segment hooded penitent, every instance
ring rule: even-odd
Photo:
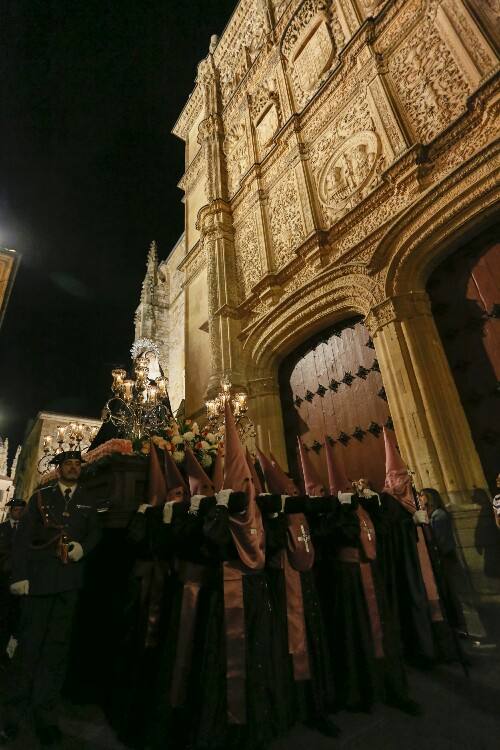
[[[301,440],[298,437],[298,446],[304,479],[306,493],[311,497],[315,497],[324,496],[326,493],[323,485],[316,472]]]
[[[164,460],[165,478],[167,493],[167,500],[181,500],[182,496],[187,497],[189,496],[189,490],[185,481],[169,451],[165,450],[164,453]]]
[[[351,484],[346,474],[344,465],[339,456],[336,455],[333,447],[325,435],[325,452],[328,475],[329,490],[331,495],[337,496],[339,492],[347,492],[352,491]]]
[[[212,497],[215,493],[215,489],[212,482],[188,446],[185,446],[185,465],[188,476],[189,488],[191,496],[199,495],[207,497]]]
[[[247,447],[245,453],[246,460],[250,470],[252,479],[255,489],[257,496],[263,492],[263,488],[259,477],[257,473],[253,459]]]
[[[395,435],[384,427],[383,431],[386,457],[386,473],[384,491],[391,495],[407,509],[412,515],[416,509],[411,480],[406,466],[397,448]],[[417,534],[418,538],[417,549],[421,571],[423,579],[432,620],[435,622],[442,621],[443,617],[438,590],[422,526],[417,526]]]
[[[248,500],[247,510],[242,514],[230,516],[230,527],[232,536],[242,563],[249,568],[256,570],[263,569],[265,562],[265,544],[264,531],[261,514],[256,502],[256,490],[243,448],[241,444],[232,412],[228,401],[225,401],[225,446],[224,477],[223,488],[237,491],[246,492]]]
[[[217,452],[215,458],[212,479],[216,492],[218,492],[222,489],[223,483],[223,473],[224,459],[222,446],[218,445]]]
[[[149,460],[149,472],[148,495],[148,501],[151,506],[157,506],[161,505],[165,502],[167,494],[167,489],[165,479],[158,456],[156,445],[151,441],[150,445]]]
[[[397,448],[394,432],[390,431],[384,426],[383,430],[385,451],[386,476],[385,479],[384,491],[390,494],[394,497],[410,512],[415,512],[416,508],[412,487],[411,479],[409,475],[408,470]]]
[[[286,515],[287,525],[287,549],[289,562],[296,570],[301,571],[309,570],[314,562],[314,550],[310,538],[308,521],[303,513],[295,513]],[[257,448],[257,454],[269,491],[274,494],[294,496],[299,494],[297,487],[276,462],[274,464]]]

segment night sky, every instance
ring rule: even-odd
[[[0,150],[0,245],[16,248],[23,257],[0,334],[0,436],[8,437],[12,448],[21,441],[27,424],[41,409],[97,417],[109,393],[110,369],[117,364],[128,364],[133,334],[133,315],[138,302],[150,240],[157,239],[161,258],[165,257],[183,230],[183,205],[177,184],[183,172],[184,147],[170,132],[193,87],[197,63],[207,54],[211,33],[221,33],[235,5],[235,0],[114,0],[3,0],[0,34],[1,127]]]

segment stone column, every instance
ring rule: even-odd
[[[469,631],[478,636],[485,635],[474,604],[477,594],[485,596],[500,595],[498,580],[485,577],[485,558],[490,552],[494,554],[499,541],[491,536],[490,531],[478,523],[479,507],[476,503],[480,495],[486,500],[487,484],[471,433],[431,311],[428,295],[422,291],[388,298],[372,309],[365,322],[372,335],[400,450],[410,469],[415,472],[416,487],[434,487],[451,503],[464,571],[463,578],[456,582],[460,591]]]
[[[366,324],[372,333],[397,438],[403,456],[414,473],[417,486],[432,486],[445,495],[450,502],[457,506],[469,504],[473,493],[477,488],[486,489],[487,485],[470,430],[431,311],[428,295],[424,292],[413,292],[387,299],[372,309],[366,319]]]
[[[271,451],[283,468],[288,469],[281,403],[277,378],[270,374],[269,376],[251,377],[248,382],[249,392],[249,415],[256,427],[256,443],[263,452],[267,454]]]

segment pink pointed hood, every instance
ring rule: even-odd
[[[224,488],[236,491],[244,491],[247,495],[248,503],[246,511],[242,514],[230,516],[230,530],[241,561],[246,566],[251,569],[258,570],[263,569],[265,562],[265,538],[261,514],[256,502],[256,490],[252,477],[238,433],[229,401],[224,404],[225,414],[225,435]]]
[[[325,489],[314,468],[299,437],[298,440],[298,445],[300,458],[304,479],[305,489],[307,494],[312,497],[317,496],[321,496],[326,494]]]
[[[167,489],[156,446],[151,440],[150,444],[149,463],[148,500],[150,505],[155,506],[162,505],[166,501]]]
[[[335,452],[327,437],[325,435],[325,452],[328,474],[329,490],[331,495],[337,496],[339,492],[347,492],[352,491],[351,483],[346,474],[343,462],[339,454]]]
[[[188,476],[189,486],[191,496],[200,495],[211,497],[215,492],[214,485],[188,446],[185,446],[185,465]]]
[[[224,476],[223,473],[223,468],[224,460],[223,451],[221,445],[218,445],[217,451],[214,462],[214,466],[212,478],[216,493],[222,489]]]
[[[384,426],[383,430],[385,449],[386,475],[385,480],[384,491],[393,496],[411,512],[414,512],[416,508],[412,487],[412,483],[406,466],[397,448],[395,434]]]
[[[276,460],[271,453],[271,460],[257,447],[257,456],[263,472],[269,492],[274,494],[299,495],[299,491],[293,480],[286,475]]]

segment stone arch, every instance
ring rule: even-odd
[[[359,266],[345,266],[334,271],[323,272],[312,281],[288,295],[253,325],[243,343],[243,350],[247,358],[257,372],[275,373],[282,359],[299,344],[322,329],[343,319],[360,314],[365,317],[376,302],[375,281],[367,275],[365,267]]]
[[[499,184],[494,165],[487,162],[493,158],[491,154],[482,154],[470,163],[450,176],[401,215],[390,228],[380,242],[370,264],[370,272],[383,274],[385,298],[418,291],[424,291],[427,279],[436,266],[470,235],[477,233],[498,217]]]

